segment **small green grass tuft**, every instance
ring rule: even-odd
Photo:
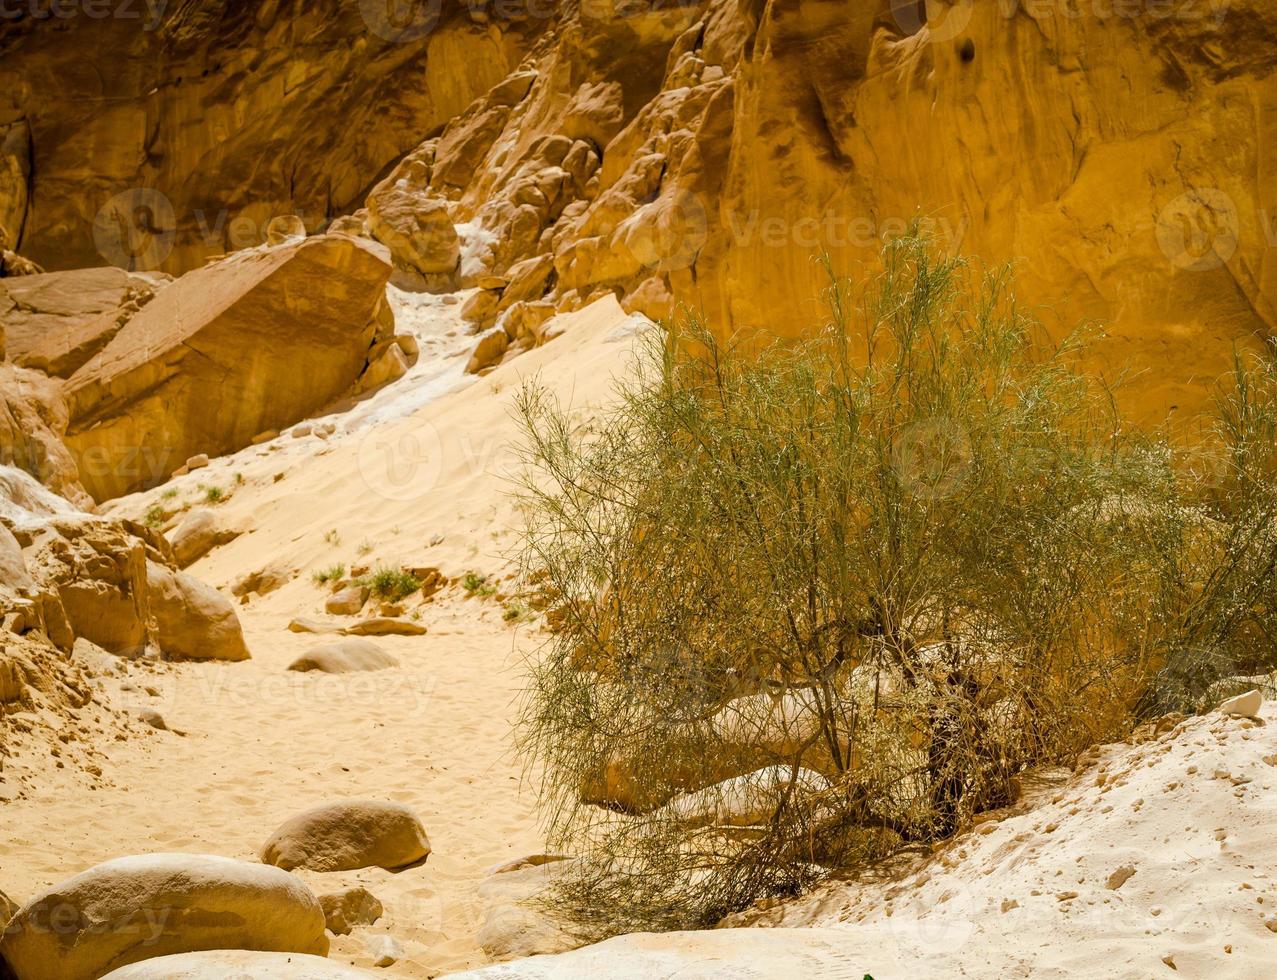
[[[467,573],[462,580],[463,587],[468,594],[486,597],[494,595],[497,587],[489,582],[488,577],[472,571]]]
[[[388,567],[382,566],[373,573],[369,581],[370,587],[375,594],[382,599],[399,600],[417,591],[421,586],[421,582],[414,576],[404,571]]]
[[[146,513],[144,520],[145,524],[152,528],[159,528],[167,517],[163,507],[157,504],[149,508]]]
[[[324,585],[341,579],[345,573],[345,564],[337,563],[327,568],[316,571],[312,575],[312,581],[317,585]]]
[[[226,499],[226,493],[221,487],[215,486],[206,487],[205,494],[205,501],[211,504],[216,504]]]
[[[528,622],[535,618],[535,614],[529,606],[521,600],[513,599],[506,603],[504,607],[503,618],[507,623],[521,623]]]

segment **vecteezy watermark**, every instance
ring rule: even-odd
[[[140,20],[143,31],[152,31],[158,28],[168,5],[169,0],[0,0],[0,21],[14,21],[25,18],[38,21],[45,20],[68,20],[80,16],[91,19]]]
[[[436,488],[443,471],[443,445],[437,430],[432,425],[424,425],[407,432],[390,433],[375,428],[360,439],[357,455],[357,465],[364,484],[372,494],[386,500],[405,502],[421,499]]]
[[[915,422],[905,427],[894,441],[892,449],[892,465],[897,478],[906,491],[922,499],[939,500],[951,497],[960,491],[968,476],[973,461],[972,446],[968,433],[962,426],[948,419],[938,418]]]
[[[429,36],[439,23],[442,7],[442,0],[357,0],[362,19],[371,32],[386,41],[399,44],[406,43]]]
[[[1189,271],[1205,271],[1225,265],[1237,249],[1240,232],[1238,209],[1229,195],[1216,188],[1195,188],[1181,194],[1165,205],[1158,214],[1155,231],[1159,247],[1176,267]]]
[[[912,229],[949,251],[956,252],[970,224],[966,217],[955,222],[945,218],[920,217],[911,220],[897,217],[877,218],[844,214],[831,208],[818,215],[783,216],[773,215],[762,217],[759,211],[742,212],[734,211],[727,214],[727,226],[734,245],[744,247],[759,245],[776,248],[795,247],[811,249],[878,248],[883,242],[909,234]]]
[[[159,268],[173,248],[177,225],[174,209],[170,200],[162,193],[151,188],[136,188],[115,195],[98,210],[93,223],[93,238],[98,253],[111,264],[130,271],[145,271]]]
[[[685,269],[693,264],[708,239],[709,226],[707,210],[698,195],[679,189],[671,195],[662,195],[639,208],[618,226],[621,241],[637,261],[654,271],[667,272]]]

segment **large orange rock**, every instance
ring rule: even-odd
[[[65,388],[71,418],[66,437],[87,490],[99,501],[160,482],[192,455],[219,454],[247,446],[258,432],[281,429],[318,410],[351,387],[363,371],[374,340],[394,327],[384,292],[391,268],[383,249],[367,240],[335,235],[314,237],[295,244],[244,251],[179,278],[130,319],[103,350],[70,378]]]

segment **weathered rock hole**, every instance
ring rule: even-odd
[[[975,60],[975,46],[973,40],[968,38],[961,43],[959,50],[959,57],[963,63],[969,63]]]

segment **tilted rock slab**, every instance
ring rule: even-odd
[[[301,672],[316,671],[324,673],[337,674],[388,669],[399,665],[398,660],[370,641],[359,639],[349,639],[318,645],[290,663],[288,670]]]
[[[261,861],[286,869],[301,868],[314,871],[342,871],[368,867],[401,868],[425,859],[432,852],[424,828],[416,815],[404,805],[374,800],[352,800],[323,805],[299,814],[281,825],[262,848]]]
[[[22,980],[63,980],[99,977],[115,969],[150,958],[207,949],[241,949],[326,955],[328,947],[323,914],[317,899],[301,880],[278,869],[215,856],[183,854],[151,854],[119,858],[100,864],[32,898],[16,914],[0,943],[0,953]]]
[[[65,440],[76,458],[85,488],[99,501],[160,482],[196,454],[220,455],[247,446],[259,432],[286,427],[315,412],[353,386],[365,369],[370,349],[380,336],[393,334],[393,317],[384,299],[391,267],[384,249],[374,243],[344,236],[318,236],[287,246],[243,252],[191,272],[166,287],[119,331],[106,347],[68,380],[65,391],[71,419]]]

